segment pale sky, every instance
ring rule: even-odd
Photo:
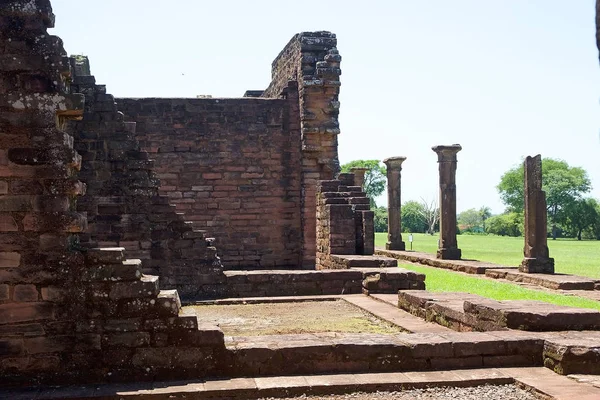
[[[53,0],[57,28],[50,31],[63,39],[68,53],[88,55],[96,81],[107,85],[108,92],[120,97],[196,97],[199,93],[218,97],[239,97],[248,89],[265,89],[270,82],[270,63],[296,32],[326,30],[336,33],[342,61],[339,154],[341,164],[356,159],[382,159],[392,156],[406,156],[402,180],[402,200],[433,199],[437,194],[437,161],[432,145],[461,143],[457,175],[458,211],[489,205],[496,214],[504,210],[495,187],[503,173],[529,155],[558,158],[588,170],[594,188],[591,195],[600,199],[600,146],[599,125],[600,71],[594,37],[594,0],[374,0],[370,1],[338,0],[299,3],[285,0],[101,0]]]

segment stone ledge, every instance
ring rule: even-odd
[[[224,271],[227,281],[227,297],[234,297],[298,296],[333,295],[368,293],[396,293],[402,289],[425,289],[425,275],[395,267],[374,269],[376,268],[365,268],[336,269],[324,270],[278,270]]]
[[[438,259],[432,254],[409,251],[399,251],[376,249],[374,254],[385,256],[438,268],[447,269],[459,272],[482,275],[495,279],[504,279],[515,282],[531,284],[555,290],[596,290],[596,287],[600,287],[600,281],[590,278],[573,275],[561,274],[537,274],[520,272],[517,267],[506,266],[473,260],[444,260]]]
[[[485,276],[496,279],[504,279],[515,282],[531,284],[540,286],[556,290],[595,290],[598,280],[579,276],[562,274],[542,274],[526,273],[510,268],[498,268],[494,269],[486,269]]]
[[[384,268],[397,267],[397,260],[386,256],[381,256],[375,255],[371,256],[367,255],[341,255],[333,254],[328,256],[337,263],[339,263],[349,268]]]
[[[446,269],[473,274],[484,274],[487,269],[498,268],[514,269],[517,270],[517,267],[501,266],[497,264],[486,263],[474,260],[447,260],[437,259],[435,255],[426,253],[411,251],[406,251],[386,250],[379,248],[375,250],[375,254],[383,256],[392,257],[398,260],[403,260],[415,263],[418,263],[434,267]]]
[[[401,291],[398,296],[398,306],[403,309],[423,318],[434,321],[459,331],[490,331],[510,329],[533,331],[590,330],[600,330],[600,311],[561,306],[538,301],[526,301],[516,300],[496,301],[472,294],[460,293],[431,293],[424,291]]]

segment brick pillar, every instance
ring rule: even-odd
[[[457,222],[456,209],[456,186],[455,179],[457,164],[457,154],[462,148],[459,144],[446,146],[442,145],[433,147],[432,150],[437,153],[439,166],[440,204],[440,234],[439,247],[437,253],[437,258],[444,259],[461,259],[461,250],[457,247],[456,226]]]
[[[520,272],[533,273],[546,273],[550,274],[554,273],[554,259],[549,257],[549,250],[547,244],[547,210],[545,193],[542,189],[542,166],[541,155],[533,157],[528,156],[524,162],[524,192],[525,206],[524,213],[525,219],[524,224],[525,228],[524,237],[525,242],[524,251],[524,258],[519,268]]]
[[[405,244],[402,240],[401,209],[401,176],[402,164],[406,159],[406,157],[391,157],[383,161],[387,168],[387,181],[388,203],[388,239],[386,246],[386,250],[405,250]]]
[[[355,168],[351,168],[351,173],[354,174],[354,186],[357,186],[363,188],[364,184],[364,178],[367,171],[369,171],[369,168],[359,167],[353,167]]]

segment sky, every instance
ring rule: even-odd
[[[505,210],[496,189],[502,174],[529,155],[558,158],[588,171],[593,188],[590,195],[600,199],[600,71],[595,41],[594,0],[370,0],[326,0],[300,3],[283,0],[101,0],[56,0],[52,2],[57,26],[50,31],[63,39],[67,53],[88,55],[97,82],[107,85],[107,91],[118,97],[195,97],[201,94],[216,97],[241,97],[247,89],[265,89],[270,82],[270,63],[296,32],[326,30],[336,33],[342,59],[339,161],[407,156],[402,173],[402,200],[436,199],[438,179],[437,158],[432,145],[461,143],[463,149],[458,155],[457,184],[457,211],[488,206],[495,214]],[[377,202],[385,206],[384,195]]]

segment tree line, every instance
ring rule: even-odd
[[[554,238],[565,237],[600,240],[600,203],[597,199],[587,196],[591,190],[591,182],[585,169],[570,166],[564,161],[545,157],[542,161],[542,188],[546,194],[548,218],[548,236]],[[497,187],[500,197],[506,208],[502,214],[492,215],[489,207],[484,206],[463,211],[457,215],[458,232],[468,234],[491,234],[505,236],[522,236],[524,229],[524,187],[523,180],[524,172],[522,163],[503,174]],[[386,185],[386,168],[377,160],[356,160],[342,166],[342,172],[350,172],[351,167],[364,167],[370,169],[365,175],[364,190],[371,200],[371,207],[375,213],[375,231],[380,232],[387,232],[387,209],[376,205],[375,198],[382,194]],[[429,202],[421,198],[420,202],[412,200],[403,203],[401,213],[403,231],[417,233],[433,233],[439,229],[439,210],[435,201]]]

